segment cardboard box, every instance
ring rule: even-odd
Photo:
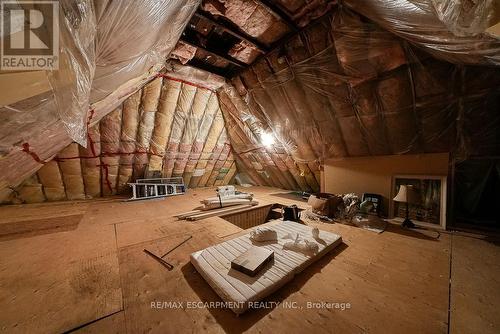
[[[253,277],[264,267],[267,262],[271,261],[274,257],[274,252],[265,248],[261,247],[252,247],[242,254],[234,259],[231,263],[231,268],[239,271]]]

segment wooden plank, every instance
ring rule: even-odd
[[[262,0],[257,0],[256,2],[263,6],[265,8],[273,15],[277,18],[280,19],[286,23],[292,31],[298,31],[298,28],[295,23],[289,16],[279,5],[274,2],[276,1]]]
[[[447,329],[449,275],[450,235],[443,232],[438,239],[390,224],[387,231],[379,235],[341,224],[306,223],[343,236],[345,244],[297,276],[294,281],[282,287],[276,296],[270,296],[268,301],[295,302],[304,309],[296,310],[280,306],[272,309],[252,310],[246,317],[235,317],[229,310],[204,308],[178,309],[170,308],[154,309],[151,302],[166,301],[220,302],[220,299],[188,261],[191,253],[220,242],[222,237],[233,238],[244,231],[220,217],[211,217],[199,222],[179,221],[171,215],[192,209],[200,199],[212,196],[214,188],[188,190],[186,195],[159,201],[128,202],[102,201],[73,202],[0,207],[0,222],[28,220],[58,215],[56,211],[76,214],[77,210],[86,212],[77,230],[0,242],[0,320],[5,332],[61,332],[113,313],[95,311],[109,309],[113,310],[115,287],[108,291],[109,275],[114,281],[118,270],[111,257],[116,256],[113,226],[105,224],[116,224],[119,250],[119,269],[125,310],[85,327],[79,331],[106,333],[180,332],[188,330],[194,332],[295,332],[328,333],[333,328],[342,333],[373,332],[406,332],[445,333]],[[492,239],[482,240],[465,237],[453,245],[451,332],[499,333],[499,326],[495,311],[500,303],[494,288],[498,282],[498,253]],[[254,194],[262,205],[278,203],[306,208],[306,203],[283,196],[284,190],[267,187],[251,187],[244,190]],[[190,235],[194,238],[168,255],[168,261],[175,265],[174,270],[168,272],[142,252],[146,248],[157,254],[167,251]],[[350,302],[350,310],[306,308],[306,302]],[[468,315],[471,324],[464,324],[458,317],[468,310],[473,309]]]
[[[0,241],[7,240],[30,237],[38,235],[54,233],[57,232],[68,231],[76,229],[84,214],[77,214],[75,215],[66,215],[58,217],[27,220],[0,224]]]
[[[229,207],[224,207],[219,209],[203,210],[195,210],[182,213],[174,215],[174,217],[176,217],[180,219],[190,216],[205,213],[211,212],[211,213],[224,211],[228,209],[229,208],[240,208],[245,207],[248,205],[246,204],[239,204],[241,205],[237,205]]]
[[[173,215],[173,216],[178,218],[181,219],[187,216],[189,216],[195,214],[201,213],[204,211],[200,210],[191,210],[193,211],[189,211],[178,214]]]
[[[453,235],[452,246],[451,279],[451,302],[450,333],[481,333],[488,334],[498,333],[500,328],[500,319],[498,315],[498,302],[500,298],[500,260],[500,248],[493,242],[472,238],[457,235]]]
[[[22,238],[0,242],[0,252],[1,256],[0,267],[1,276],[0,283],[0,322],[5,332],[28,333],[61,333],[122,310],[122,295],[120,289],[119,271],[114,226],[105,226],[101,225],[67,232],[46,234],[32,237],[28,239]]]
[[[246,274],[250,276],[255,276],[263,267],[266,263],[272,259],[274,254],[271,250],[261,247],[253,247],[248,250],[237,257],[231,262],[231,268],[235,269]]]
[[[201,18],[209,22],[215,26],[230,34],[239,39],[253,45],[258,51],[264,54],[267,52],[267,47],[260,42],[237,27],[231,28],[222,23],[217,21],[209,16],[208,14],[203,12],[197,11],[194,16]],[[238,31],[234,30],[238,29]]]
[[[122,311],[106,317],[97,321],[91,323],[83,327],[74,330],[70,333],[79,334],[91,334],[96,333],[119,334],[126,333],[124,312]]]
[[[187,220],[198,220],[210,217],[217,216],[221,216],[221,217],[227,214],[232,213],[241,212],[242,210],[246,210],[252,207],[253,205],[251,204],[247,204],[249,205],[244,205],[238,209],[233,207],[228,207],[228,208],[224,210],[225,209],[217,210],[220,212],[212,212],[208,211],[207,213],[203,214],[194,215],[186,217]]]
[[[247,68],[248,64],[242,62],[237,59],[230,56],[226,54],[226,55],[214,50],[210,50],[204,47],[198,43],[194,41],[190,41],[183,37],[179,40],[186,44],[203,50],[208,53],[214,56],[222,59],[238,67],[243,68]]]
[[[0,74],[0,90],[2,93],[0,96],[0,105],[8,105],[34,96],[51,90],[49,82],[44,71],[30,71],[26,72],[13,72],[15,73],[4,72]]]

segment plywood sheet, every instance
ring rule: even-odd
[[[278,307],[255,310],[243,317],[236,317],[227,309],[152,309],[151,301],[171,301],[216,302],[221,300],[188,262],[190,253],[245,233],[242,229],[219,217],[193,222],[177,221],[172,215],[194,209],[202,198],[213,196],[214,189],[191,189],[184,195],[156,201],[122,202],[111,200],[49,203],[0,207],[0,224],[20,223],[25,225],[36,220],[62,219],[66,216],[83,215],[76,229],[47,234],[0,241],[0,322],[8,333],[40,332],[45,333],[61,332],[118,312],[78,331],[83,332],[124,332],[124,325],[128,332],[178,332],[187,331],[216,333],[227,332],[298,332],[331,333],[332,328],[345,333],[371,332],[375,333],[400,332],[443,333],[447,330],[450,246],[450,235],[406,230],[390,223],[385,233],[376,235],[368,231],[340,224],[307,223],[313,226],[341,235],[345,246],[313,265],[276,293],[268,301],[283,302]],[[493,239],[483,240],[462,237],[453,241],[454,265],[452,272],[452,332],[499,332],[494,311],[498,308],[498,298],[493,288],[497,286],[498,247]],[[244,190],[254,193],[262,206],[278,203],[306,208],[306,203],[283,194],[283,190],[267,187],[251,187]],[[176,267],[169,271],[143,253],[144,247],[160,255],[190,235],[194,238],[166,257]],[[350,302],[351,309],[308,309],[306,302]],[[124,301],[122,305],[119,295],[118,262]],[[283,303],[296,303],[304,308],[299,310],[286,308]],[[118,261],[116,247],[120,248]]]
[[[3,329],[10,333],[26,333],[30,332],[45,333],[63,332],[106,315],[120,310],[122,306],[114,226],[103,226],[91,229],[79,229],[72,231],[36,236],[29,239],[17,239],[0,242],[0,253],[2,257],[0,268],[2,275],[0,282],[0,300],[2,310],[0,317]]]
[[[454,235],[452,240],[451,287],[451,308],[450,333],[499,333],[500,323],[496,305],[500,299],[500,264],[498,260],[500,256],[500,248],[494,240],[470,238],[463,236]]]

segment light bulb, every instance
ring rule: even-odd
[[[261,134],[261,142],[263,146],[268,147],[272,146],[274,144],[275,140],[272,134],[264,132],[262,133]]]

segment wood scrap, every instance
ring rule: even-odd
[[[173,216],[176,217],[179,219],[186,219],[186,217],[204,213],[211,212],[222,212],[228,209],[227,207],[222,208],[209,210],[195,210],[182,213]],[[248,205],[249,204],[245,204],[243,205],[237,205],[230,207],[232,209],[247,207]]]
[[[248,199],[227,199],[221,198],[220,200],[216,200],[208,202],[206,201],[201,201],[204,205],[204,207],[200,209],[205,210],[210,210],[225,207],[227,207],[239,205],[244,205],[252,203],[252,200]]]
[[[193,221],[215,216],[221,216],[221,217],[229,214],[236,213],[248,210],[248,209],[257,204],[256,202],[252,202],[255,204],[251,204],[245,205],[243,207],[236,209],[236,207],[231,207],[224,210],[218,210],[218,212],[207,212],[202,214],[194,215],[186,217],[187,220]]]
[[[221,201],[228,200],[250,200],[253,198],[253,194],[245,193],[239,193],[241,194],[225,195],[220,197]],[[207,198],[201,201],[203,203],[219,202],[219,197],[215,196],[217,197],[213,197]]]
[[[174,215],[173,216],[177,218],[182,219],[186,217],[187,216],[200,213],[203,211],[199,210],[191,210],[193,211],[189,211]]]

